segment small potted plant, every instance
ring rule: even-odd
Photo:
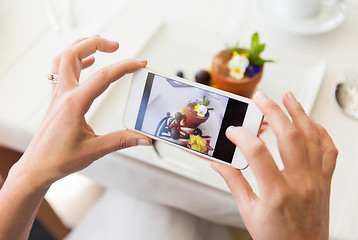
[[[196,128],[201,124],[205,122],[209,117],[210,116],[209,111],[210,110],[215,110],[212,108],[208,108],[209,103],[210,105],[210,101],[204,94],[202,101],[197,101],[188,103],[185,110],[186,122],[186,126],[190,128]]]
[[[227,49],[221,51],[213,57],[211,68],[211,77],[217,88],[243,96],[248,97],[252,97],[254,91],[262,76],[265,62],[274,62],[270,60],[261,59],[260,54],[265,50],[265,44],[259,44],[259,35],[256,31],[252,36],[250,49],[242,48],[237,45],[233,47],[227,47]]]

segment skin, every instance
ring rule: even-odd
[[[283,103],[292,118],[292,123],[275,103],[259,92],[253,99],[256,105],[260,108],[277,137],[277,142],[285,168],[280,172],[262,140],[245,129],[240,127],[227,129],[227,137],[238,146],[246,157],[258,182],[260,196],[256,195],[240,171],[219,163],[212,163],[212,167],[224,178],[230,189],[249,232],[254,239],[328,239],[329,229],[329,206],[330,186],[338,152],[326,130],[305,114],[305,113],[290,91],[283,96]],[[93,54],[97,51],[110,53],[118,50],[118,43],[109,41],[98,36],[78,40],[53,60],[52,72],[59,75],[58,83],[53,85],[52,99],[40,127],[26,151],[18,162],[12,167],[0,192],[0,239],[27,239],[40,203],[51,184],[62,177],[85,168],[94,161],[111,152],[128,147],[139,145],[151,145],[151,139],[128,130],[113,132],[102,136],[96,135],[83,116],[88,110],[95,98],[107,89],[109,85],[127,73],[131,73],[146,66],[146,60],[128,60],[116,63],[98,71],[83,83],[79,84],[80,71],[94,64]]]
[[[117,131],[101,136],[96,134],[86,121],[84,115],[88,110],[95,98],[108,88],[111,83],[119,79],[125,74],[134,72],[146,66],[147,62],[143,60],[127,60],[112,64],[96,72],[83,83],[79,84],[81,70],[90,66],[94,63],[93,54],[97,51],[112,53],[118,49],[118,43],[106,40],[98,36],[94,36],[90,38],[84,38],[77,41],[53,60],[52,73],[59,75],[58,83],[52,86],[52,99],[41,125],[21,159],[12,167],[0,192],[0,239],[27,239],[30,230],[39,206],[45,194],[52,183],[65,176],[85,168],[94,161],[111,152],[136,145],[151,145],[151,140],[147,137],[128,130]]]
[[[280,172],[263,141],[242,127],[229,128],[226,133],[227,137],[240,148],[249,163],[258,183],[260,196],[256,195],[240,171],[224,164],[213,162],[212,167],[223,177],[231,191],[246,226],[253,239],[257,240],[264,239],[328,239],[329,233],[329,211],[330,189],[332,177],[335,167],[338,152],[332,140],[325,129],[308,116],[290,91],[283,96],[283,103],[292,119],[292,123],[279,106],[260,92],[254,95],[253,100],[263,113],[276,136],[281,157],[285,168]]]

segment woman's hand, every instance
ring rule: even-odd
[[[301,105],[290,91],[283,96],[283,102],[292,119],[292,123],[278,105],[259,92],[254,96],[253,100],[263,113],[276,136],[281,157],[285,168],[280,172],[263,141],[244,128],[239,127],[227,129],[227,137],[240,148],[249,163],[258,183],[260,196],[256,195],[240,171],[226,165],[213,162],[212,167],[222,175],[231,191],[245,224],[253,239],[328,239],[329,231],[329,207],[331,179],[334,171],[338,152],[332,140],[324,128],[306,115]]]
[[[136,145],[151,145],[150,138],[128,130],[119,131],[100,136],[96,134],[86,121],[84,115],[88,110],[94,100],[108,88],[110,84],[123,76],[146,66],[147,62],[143,60],[127,60],[115,63],[100,70],[80,85],[79,80],[81,70],[90,66],[94,63],[93,54],[97,51],[112,53],[118,49],[118,43],[107,40],[98,36],[81,39],[63,51],[59,56],[54,59],[52,69],[52,74],[58,74],[59,78],[57,84],[53,84],[52,100],[40,127],[24,155],[16,165],[15,169],[31,177],[33,184],[38,187],[47,186],[57,180],[69,174],[80,170],[88,166],[94,161],[111,152]]]

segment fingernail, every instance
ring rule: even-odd
[[[137,143],[138,145],[143,146],[150,146],[150,144],[147,140],[143,139],[139,139]]]
[[[215,165],[215,162],[212,162],[210,165],[210,166],[213,170],[219,174],[220,174],[218,170]]]
[[[297,101],[295,97],[291,91],[289,91],[285,94],[287,94],[288,98],[294,101]]]
[[[235,127],[236,126],[229,126],[226,130],[226,132],[228,132],[232,131]]]
[[[137,62],[141,64],[145,64],[147,61],[148,60],[142,59],[136,59]]]
[[[256,97],[262,99],[267,98],[267,96],[263,93],[261,91],[257,91],[254,95],[254,97]]]
[[[112,44],[119,48],[119,42],[115,41],[111,41]]]

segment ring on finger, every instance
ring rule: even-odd
[[[52,73],[48,75],[48,79],[52,84],[56,84],[58,81],[58,75],[56,74],[52,74]]]

